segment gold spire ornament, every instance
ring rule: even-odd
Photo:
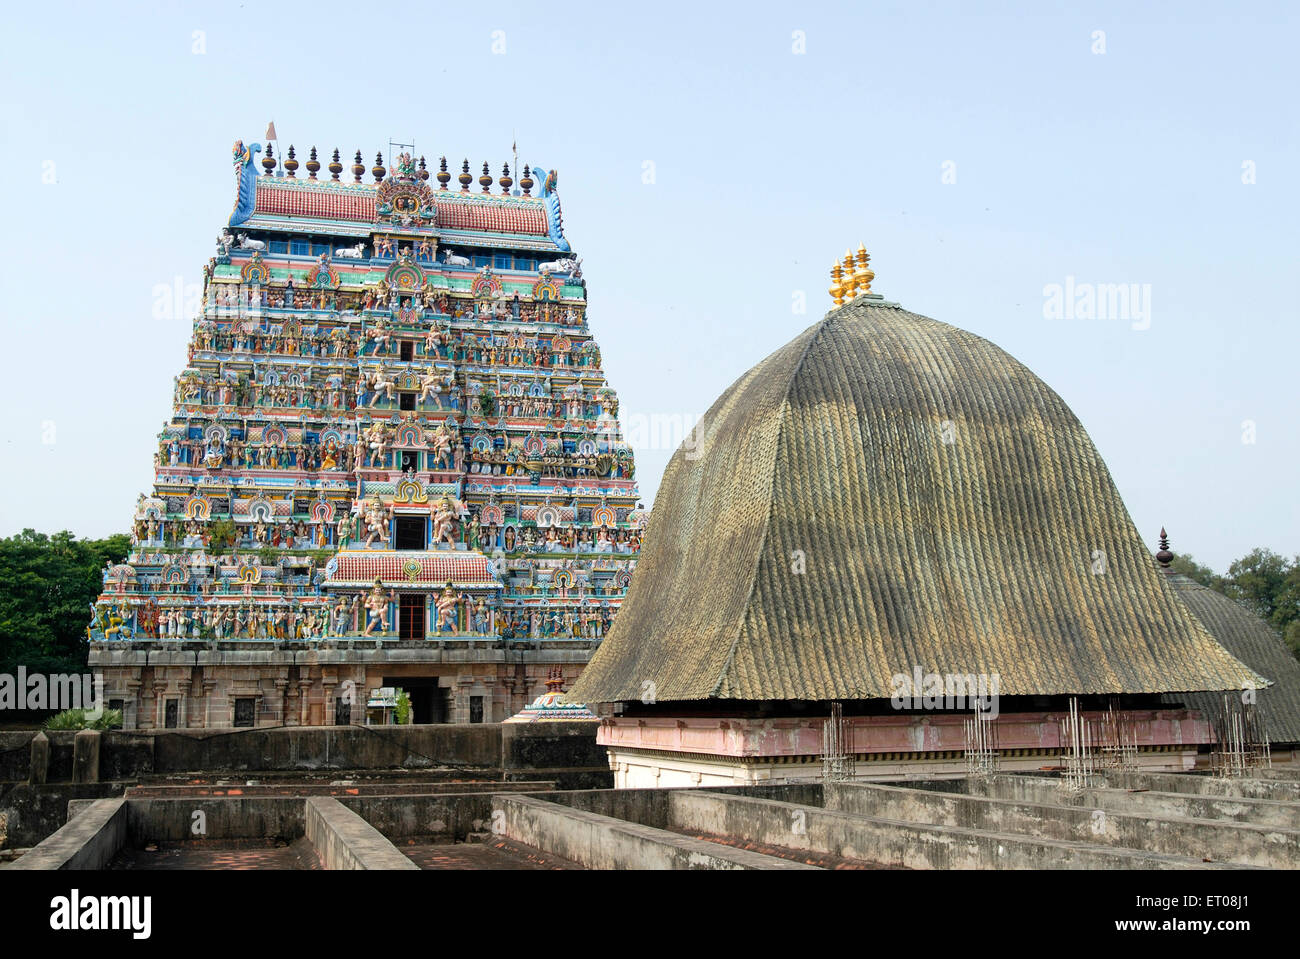
[[[856,256],[856,264],[855,279],[857,283],[859,293],[863,295],[871,293],[871,282],[875,279],[875,274],[869,267],[870,256],[866,250],[864,244],[860,244]]]
[[[831,271],[832,283],[828,290],[836,307],[861,296],[872,295],[871,285],[876,275],[869,267],[870,257],[866,250],[865,245],[860,243],[856,253],[846,251],[843,260],[835,262]]]
[[[828,290],[832,297],[834,305],[838,308],[844,301],[844,291],[842,283],[843,272],[842,268],[837,261],[831,270],[832,282]]]
[[[846,301],[854,299],[857,295],[857,279],[854,273],[854,263],[852,253],[847,249],[841,267],[844,279],[843,283],[844,289],[844,293]]]

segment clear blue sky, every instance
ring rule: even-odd
[[[183,368],[191,316],[156,317],[155,286],[197,282],[233,202],[231,141],[259,141],[272,118],[284,143],[363,153],[368,165],[390,139],[416,141],[417,153],[501,167],[517,134],[521,160],[557,170],[567,229],[590,282],[591,321],[625,416],[697,417],[734,378],[823,314],[831,259],[865,240],[886,297],[989,338],[1035,370],[1067,400],[1094,438],[1146,540],[1168,525],[1175,547],[1219,569],[1256,545],[1300,553],[1297,272],[1300,171],[1296,6],[1292,4],[878,4],[269,4],[23,4],[6,13],[0,80],[7,190],[0,250],[4,363],[0,535],[28,526],[92,536],[126,530],[136,494],[149,488],[156,433],[169,413],[173,377]],[[1045,317],[1045,286],[1075,282],[1150,285],[1150,321]],[[639,450],[639,479],[649,500],[672,450],[664,438]],[[806,291],[807,313],[794,313],[797,291]],[[1255,443],[1242,443],[1245,420],[1254,423]]]

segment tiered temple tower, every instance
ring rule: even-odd
[[[324,724],[378,720],[389,699],[372,691],[399,686],[411,695],[414,722],[501,722],[541,692],[556,669],[571,682],[604,636],[627,588],[647,516],[638,506],[633,457],[618,428],[618,396],[607,386],[588,323],[585,280],[563,232],[555,173],[526,166],[516,188],[507,165],[495,182],[485,162],[476,193],[466,160],[455,188],[444,157],[433,186],[423,158],[400,155],[389,172],[378,155],[368,183],[359,150],[346,183],[337,149],[324,179],[314,147],[302,177],[292,147],[282,167],[257,144],[233,146],[236,204],[209,265],[186,368],[176,381],[172,418],[160,434],[153,493],[138,500],[128,561],[108,569],[90,628],[92,669],[105,674],[105,698],[125,711],[127,728]]]

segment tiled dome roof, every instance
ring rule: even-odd
[[[1150,693],[1264,686],[1264,681],[1227,652],[1177,599],[1141,539],[1092,440],[1062,399],[1026,367],[987,340],[869,295],[838,308],[742,376],[719,398],[666,469],[628,596],[613,629],[570,693],[587,703],[642,699],[650,688],[657,701],[890,698],[892,675],[913,673],[998,674],[1001,695]]]

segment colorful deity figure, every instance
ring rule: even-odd
[[[437,326],[432,326],[426,333],[424,341],[424,355],[428,357],[441,355],[441,348],[447,336]]]
[[[364,509],[364,519],[366,531],[366,536],[363,545],[368,548],[378,539],[382,545],[386,545],[389,537],[389,516],[380,499],[369,500]]]
[[[455,534],[457,530],[462,506],[460,502],[444,494],[433,508],[433,542],[436,544],[445,542],[454,546],[455,542]]]
[[[384,369],[380,367],[372,370],[369,376],[369,387],[372,392],[370,406],[378,406],[382,397],[391,403],[396,398],[397,382],[391,378]]]
[[[97,611],[92,604],[92,627],[97,625],[105,640],[117,638],[122,639],[127,639],[131,637],[132,633],[122,609],[119,605],[113,604],[100,607]],[[88,637],[93,630],[88,628]]]
[[[435,626],[437,632],[456,632],[456,608],[459,602],[459,595],[449,580],[435,601],[435,606],[437,620]]]
[[[331,636],[343,636],[348,632],[350,625],[350,612],[348,599],[341,596],[338,601],[331,609],[328,628]]]
[[[370,636],[377,625],[382,633],[388,632],[389,614],[389,607],[396,597],[395,592],[383,590],[382,579],[376,578],[373,587],[366,596],[365,603],[367,614],[367,623],[363,636]]]
[[[430,458],[437,468],[447,468],[450,464],[450,452],[454,437],[444,421],[430,438]]]
[[[381,351],[381,347],[384,352],[391,352],[392,346],[392,334],[382,317],[377,317],[371,325],[367,334],[367,338],[375,343],[374,355],[378,355]]]
[[[416,402],[422,402],[426,399],[431,397],[436,400],[440,394],[443,383],[443,374],[435,368],[430,368],[421,378],[419,382],[419,391],[416,398]],[[435,404],[440,407],[440,403]]]
[[[341,548],[346,546],[349,542],[356,537],[356,516],[349,511],[342,514],[339,518],[336,525],[336,545]]]

